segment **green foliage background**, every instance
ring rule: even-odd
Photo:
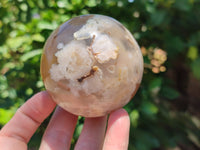
[[[52,31],[62,23],[67,20],[78,15],[91,14],[101,14],[110,16],[118,20],[130,30],[144,51],[145,70],[143,80],[140,89],[133,99],[125,108],[129,112],[131,120],[131,128],[129,150],[173,149],[194,150],[200,149],[200,123],[198,107],[199,105],[194,108],[192,106],[193,114],[188,108],[180,108],[185,101],[183,100],[186,95],[185,87],[188,80],[181,80],[181,76],[184,79],[191,75],[199,83],[200,75],[200,57],[199,53],[200,45],[200,0],[113,0],[39,0],[0,0],[0,127],[6,124],[20,106],[30,97],[34,94],[44,89],[43,83],[40,76],[40,59],[43,47],[46,40]],[[168,70],[159,71],[155,71],[155,66],[152,62],[156,48],[162,50],[167,57],[167,61],[159,63]],[[30,149],[38,149],[41,138],[49,119],[46,119],[31,140],[29,144]],[[83,124],[83,120],[80,116],[72,143],[72,148],[80,133]],[[180,81],[177,72],[181,67],[186,68],[180,75]],[[193,101],[200,101],[198,94]],[[171,78],[170,73],[178,78]],[[176,86],[178,82],[181,82],[180,86]]]

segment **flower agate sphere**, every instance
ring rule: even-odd
[[[100,15],[85,15],[83,16],[76,17],[66,22],[57,28],[51,35],[46,42],[41,62],[41,72],[44,83],[47,90],[57,104],[64,109],[76,115],[80,115],[86,117],[93,117],[102,116],[118,108],[122,107],[129,102],[131,98],[135,95],[141,81],[143,72],[143,60],[141,52],[137,43],[127,29],[117,21],[109,17]]]

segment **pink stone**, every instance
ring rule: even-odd
[[[76,115],[80,115],[86,117],[95,117],[102,116],[114,110],[122,107],[128,103],[135,94],[141,82],[143,73],[143,58],[139,46],[131,34],[121,23],[110,17],[99,15],[85,15],[83,16],[75,17],[58,27],[51,35],[46,42],[41,62],[41,73],[46,89],[58,105],[64,109]]]

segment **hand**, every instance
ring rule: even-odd
[[[46,91],[38,93],[31,98],[23,105],[18,110],[12,119],[1,129],[0,134],[0,146],[1,150],[27,150],[27,144],[34,133],[39,126],[44,120],[55,109],[56,105]],[[108,120],[108,125],[107,122],[107,116],[100,117],[94,118],[85,118],[83,129],[76,144],[75,149],[76,150],[128,150],[130,120],[127,113],[124,109],[120,109],[111,113]],[[59,107],[57,107],[43,136],[40,147],[40,150],[66,150],[70,149],[71,140],[73,135],[74,130],[77,122],[77,116],[73,115]],[[107,123],[107,130],[105,133],[106,127]]]

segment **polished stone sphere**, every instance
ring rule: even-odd
[[[105,115],[114,110],[122,107],[128,103],[135,94],[140,84],[143,73],[143,58],[139,46],[129,31],[120,23],[113,18],[101,15],[84,15],[73,18],[59,26],[51,35],[46,42],[41,62],[41,73],[46,89],[53,99],[59,106],[75,115],[80,115],[86,117],[96,117]]]

